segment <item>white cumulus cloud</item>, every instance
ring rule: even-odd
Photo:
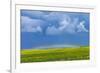
[[[46,31],[46,34],[49,35],[57,35],[61,34],[61,31],[57,28],[54,26],[50,27],[48,27]]]
[[[78,28],[77,32],[88,32],[87,28],[86,30],[84,23],[85,25],[85,21],[81,21],[79,24],[78,26],[77,24],[77,30]]]
[[[53,27],[48,27],[47,32],[47,34],[52,35],[62,34],[65,33],[74,34],[78,32],[88,32],[88,31],[85,27],[85,21],[79,22],[79,19],[78,18],[74,18],[72,19],[71,17],[65,16],[59,21],[59,24],[58,22],[59,27],[51,26]]]
[[[21,16],[21,26],[22,30],[21,28],[22,32],[42,32],[42,30],[41,26],[43,25],[44,21],[37,19],[32,19],[26,16]]]
[[[84,20],[80,22],[79,18],[77,17],[73,17],[69,15],[64,13],[52,12],[45,14],[44,12],[38,11],[29,11],[24,13],[26,13],[26,15],[28,14],[29,16],[21,16],[21,28],[22,32],[39,32],[44,33],[45,31],[47,35],[56,35],[69,33],[70,34],[74,34],[80,32],[88,32],[88,31],[85,26],[85,20]],[[30,17],[32,14],[33,16],[34,17],[36,16],[38,18],[33,18]],[[40,18],[41,17],[43,18]]]

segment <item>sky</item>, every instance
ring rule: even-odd
[[[24,10],[22,9],[20,13],[21,13],[21,17],[20,15],[21,21],[21,49],[28,49],[37,48],[43,46],[60,45],[73,45],[84,46],[88,46],[89,44],[89,23],[90,25],[89,20],[89,13],[75,12],[70,12],[54,11],[45,11],[37,10],[39,11],[31,10]]]

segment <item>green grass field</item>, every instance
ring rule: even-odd
[[[64,61],[79,60],[89,60],[89,47],[85,46],[77,48],[62,48],[56,49],[58,48],[50,49],[51,48],[45,49],[37,49],[25,50],[21,50],[21,63],[37,62],[41,62],[54,61]]]

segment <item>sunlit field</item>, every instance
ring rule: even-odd
[[[87,46],[80,46],[82,47],[77,47],[73,48],[75,47],[71,48],[72,47],[68,48],[69,47],[65,48],[66,47],[62,48],[52,48],[38,49],[28,49],[30,50],[25,49],[21,50],[21,63],[37,62],[41,62],[56,61],[64,61],[79,60],[89,60],[89,47]]]

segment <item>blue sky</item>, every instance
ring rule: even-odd
[[[21,47],[22,49],[35,48],[41,46],[54,45],[65,44],[78,45],[82,46],[80,45],[89,45],[89,13],[72,12],[65,12],[49,11],[42,11],[26,10],[21,10]]]

